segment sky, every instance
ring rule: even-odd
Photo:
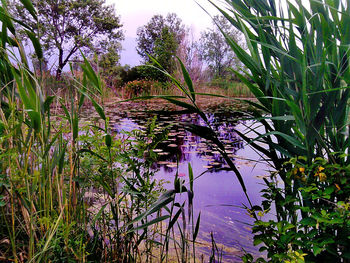
[[[135,49],[136,46],[137,28],[146,24],[154,15],[158,14],[165,15],[169,13],[176,13],[182,20],[184,24],[192,29],[195,38],[199,38],[200,32],[211,26],[212,28],[211,18],[198,4],[205,8],[212,16],[218,13],[212,5],[206,0],[197,0],[197,4],[195,0],[107,0],[106,3],[115,5],[116,13],[119,17],[120,16],[125,36],[125,40],[122,44],[124,49],[121,54],[121,65],[128,64],[135,67],[140,61]]]

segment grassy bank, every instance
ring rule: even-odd
[[[128,83],[124,86],[116,91],[116,93],[120,98],[124,99],[128,99],[137,97],[150,96],[164,95],[173,96],[181,96],[182,94],[180,90],[173,83],[169,82],[163,83],[155,81],[149,80],[137,80]],[[225,80],[216,80],[207,83],[203,82],[195,83],[196,91],[198,93],[215,94],[233,98],[252,98],[253,94],[245,84],[241,82]]]

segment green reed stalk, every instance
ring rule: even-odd
[[[248,102],[256,109],[252,114],[252,118],[264,125],[265,132],[255,131],[255,138],[249,138],[244,134],[239,134],[251,145],[265,156],[267,161],[273,165],[283,183],[281,187],[271,181],[265,180],[268,186],[264,191],[268,202],[274,201],[277,214],[277,222],[270,225],[277,224],[278,231],[286,231],[280,226],[296,228],[289,232],[290,244],[267,244],[268,256],[280,261],[283,254],[287,255],[288,249],[303,249],[308,252],[307,260],[329,260],[333,257],[347,259],[343,244],[341,232],[349,233],[346,226],[325,226],[323,231],[310,225],[304,239],[312,239],[307,233],[317,232],[317,237],[324,237],[329,234],[338,236],[327,245],[320,248],[315,245],[298,244],[293,238],[301,219],[315,218],[324,205],[322,199],[312,198],[304,190],[312,185],[321,192],[328,190],[333,194],[324,197],[330,205],[347,199],[346,194],[336,189],[332,178],[324,182],[325,178],[318,180],[314,165],[324,159],[343,170],[350,162],[348,153],[350,144],[348,131],[349,117],[349,108],[348,103],[350,92],[349,43],[350,1],[300,1],[270,1],[266,0],[232,1],[226,0],[224,6],[210,1],[226,18],[231,24],[244,34],[249,51],[244,50],[228,36],[223,33],[231,47],[238,57],[249,70],[244,75],[236,72],[241,81],[246,84],[260,103]],[[261,221],[257,220],[256,230],[262,231],[261,237],[266,234]],[[332,174],[339,181],[346,182],[347,178],[346,174]],[[327,215],[333,218],[335,207],[327,207]],[[299,170],[291,173],[291,166]],[[262,242],[257,234],[257,243]],[[256,142],[264,143],[263,147]],[[310,172],[304,174],[305,169]],[[284,164],[290,160],[289,165]],[[329,173],[333,170],[330,166]]]
[[[155,136],[155,119],[150,124],[147,135],[136,132],[130,136],[139,137],[136,145],[130,140],[122,142],[112,136],[104,109],[98,102],[98,96],[104,92],[101,80],[83,54],[82,79],[72,75],[77,101],[72,94],[65,100],[43,93],[41,84],[30,70],[17,30],[25,29],[31,40],[39,60],[43,58],[43,51],[31,28],[12,19],[7,10],[6,0],[0,4],[0,20],[2,24],[0,59],[1,106],[0,139],[0,174],[6,176],[0,182],[0,202],[5,197],[5,205],[1,205],[1,216],[4,220],[0,224],[0,236],[10,240],[10,246],[5,247],[4,255],[17,263],[24,256],[28,262],[48,262],[57,260],[82,262],[98,260],[108,262],[117,259],[121,262],[146,261],[151,262],[156,240],[151,239],[159,233],[151,233],[151,227],[172,216],[168,209],[164,209],[166,215],[161,216],[160,210],[175,200],[175,194],[187,191],[184,187],[176,185],[175,189],[162,193],[162,189],[152,178],[151,165],[155,160],[155,153],[152,152],[159,142],[166,138],[166,131]],[[89,100],[103,123],[101,127],[90,127],[85,142],[79,133],[82,108],[85,99]],[[85,195],[92,184],[95,192],[103,195],[103,204],[97,208],[84,203]],[[51,110],[53,102],[59,102],[61,107],[61,121],[53,121]],[[31,1],[21,1],[24,9],[35,18],[36,13]],[[182,262],[186,261],[188,254],[186,233],[182,239]],[[18,60],[10,48],[16,49],[21,56]],[[90,132],[93,128],[97,130],[95,138]],[[17,65],[15,67],[9,57],[9,53]],[[173,227],[177,220],[172,218]],[[147,250],[140,249],[143,244]],[[9,37],[11,31],[13,38]]]

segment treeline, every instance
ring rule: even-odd
[[[181,71],[176,61],[176,56],[182,60],[188,70],[193,81],[217,84],[236,79],[230,69],[241,71],[243,67],[227,44],[221,30],[239,43],[242,43],[240,33],[222,17],[216,15],[213,20],[213,26],[202,32],[199,40],[195,39],[192,32],[175,13],[153,16],[148,23],[138,28],[136,52],[142,57],[142,65],[134,67],[120,65],[120,52],[122,48],[121,42],[124,38],[120,18],[116,13],[114,6],[106,5],[104,0],[95,0],[83,1],[77,0],[61,1],[39,0],[33,2],[38,13],[37,20],[30,16],[27,10],[21,8],[21,0],[11,0],[9,4],[11,12],[14,16],[19,18],[34,29],[34,35],[39,38],[43,48],[44,55],[40,62],[33,54],[33,65],[36,71],[44,74],[47,78],[51,78],[48,85],[48,90],[57,89],[57,85],[49,85],[56,80],[64,81],[62,75],[69,74],[68,65],[73,70],[77,71],[82,60],[81,51],[88,56],[95,69],[99,71],[107,88],[117,92],[119,88],[124,87],[130,82],[144,80],[159,84],[163,87],[167,87],[168,79],[163,73],[151,67],[155,65],[154,59],[170,74],[180,77]],[[29,40],[31,36],[22,31],[23,37]]]

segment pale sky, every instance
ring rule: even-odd
[[[182,20],[185,25],[189,26],[194,30],[194,34],[198,37],[200,32],[201,31],[211,26],[211,17],[193,0],[107,0],[106,3],[115,5],[116,12],[121,18],[123,24],[123,28],[126,37],[136,37],[137,28],[146,24],[150,20],[152,16],[158,14],[165,15],[168,13],[176,13]],[[207,0],[197,0],[198,3],[212,14],[216,14],[217,12]]]

